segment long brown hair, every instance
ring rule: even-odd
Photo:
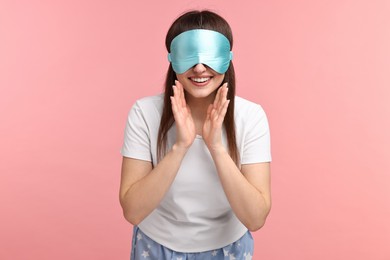
[[[204,29],[213,30],[221,33],[226,36],[230,43],[231,49],[233,45],[233,40],[231,28],[225,19],[213,12],[206,10],[201,11],[192,11],[185,13],[175,20],[167,32],[165,43],[168,52],[170,52],[170,45],[173,39],[182,32],[194,29]],[[159,160],[164,156],[167,150],[167,135],[168,131],[174,123],[174,119],[171,106],[170,98],[173,94],[172,85],[175,85],[176,75],[170,63],[165,82],[165,89],[163,110],[158,135],[157,152]],[[236,141],[236,135],[234,118],[235,76],[234,68],[231,61],[222,83],[228,82],[229,91],[227,98],[231,101],[224,119],[224,125],[226,132],[229,153],[234,162],[238,165],[238,151]]]

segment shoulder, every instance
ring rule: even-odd
[[[249,119],[254,116],[265,116],[265,112],[263,108],[260,104],[254,102],[243,98],[236,95],[235,100],[235,115],[236,119],[242,118],[246,118]]]
[[[146,116],[157,116],[161,115],[161,112],[163,108],[164,98],[164,94],[158,94],[160,95],[149,96],[141,98],[135,101],[132,108],[130,112],[133,111],[137,111],[142,114]]]
[[[155,109],[159,110],[162,108],[164,100],[164,94],[159,94],[157,95],[144,97],[137,100],[136,101],[134,104],[135,109],[136,108],[139,108],[143,110],[146,109]]]
[[[128,118],[130,121],[139,119],[150,123],[151,122],[159,122],[162,112],[164,100],[164,94],[160,94],[158,95],[143,97],[135,101],[128,114]]]

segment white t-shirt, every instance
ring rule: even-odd
[[[139,228],[152,239],[162,245],[175,251],[184,252],[202,252],[223,247],[237,240],[247,232],[247,228],[239,221],[232,210],[221,185],[213,160],[201,136],[197,136],[184,158],[174,181],[158,207],[153,211],[139,224]],[[123,156],[152,162],[153,166],[157,164],[157,138],[163,104],[163,94],[144,98],[137,101],[129,112],[124,138],[124,142],[121,152]],[[235,118],[237,143],[241,164],[247,164],[271,161],[270,140],[268,121],[265,113],[261,106],[236,96],[235,101]],[[168,132],[167,144],[169,148],[174,144],[176,135],[175,123]],[[224,144],[227,144],[225,131],[223,135]]]

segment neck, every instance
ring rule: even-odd
[[[215,98],[215,93],[214,93],[209,96],[205,98],[192,98],[188,95],[186,98],[187,103],[191,110],[192,116],[195,120],[203,121],[205,119],[209,105],[213,103]]]

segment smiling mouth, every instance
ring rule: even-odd
[[[189,78],[192,82],[199,83],[205,83],[209,81],[212,77],[191,77]]]

